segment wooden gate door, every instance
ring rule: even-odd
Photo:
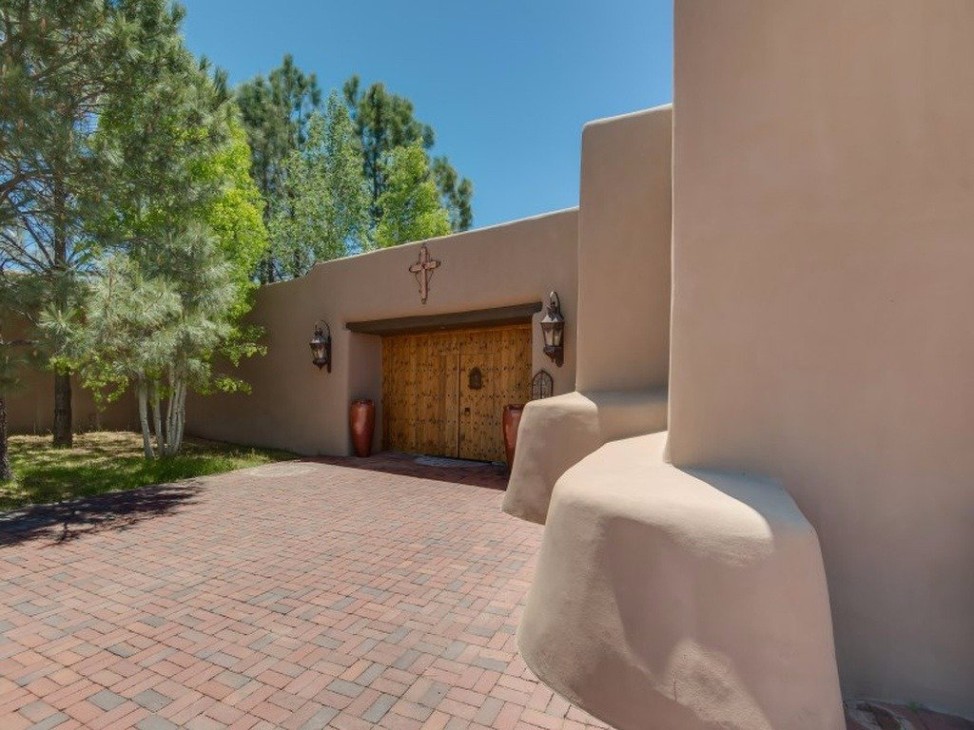
[[[530,396],[531,358],[531,330],[529,325],[484,331],[473,335],[463,343],[460,356],[459,421],[459,457],[477,460],[503,461],[505,457],[502,430],[503,407],[510,403],[525,403]]]
[[[531,325],[516,325],[500,328],[452,331],[415,335],[396,335],[383,337],[383,431],[385,448],[402,451],[483,460],[504,460],[504,451],[501,427],[503,407],[509,403],[524,403],[530,396]]]
[[[383,442],[386,448],[409,453],[420,453],[456,457],[458,440],[458,384],[459,368],[458,353],[448,340],[436,334],[383,337]]]

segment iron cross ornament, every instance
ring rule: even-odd
[[[419,284],[419,292],[421,296],[421,303],[426,304],[429,292],[429,282],[435,269],[439,267],[441,263],[439,260],[432,259],[425,244],[420,248],[418,261],[409,267],[409,271],[414,274]]]

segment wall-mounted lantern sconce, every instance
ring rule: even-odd
[[[545,315],[540,322],[544,343],[543,351],[558,367],[562,367],[564,355],[564,346],[563,341],[565,321],[560,309],[560,301],[556,292],[552,291],[549,295]]]
[[[327,367],[327,372],[331,372],[332,343],[329,324],[323,320],[319,320],[315,325],[314,334],[309,343],[312,354],[312,358],[313,364],[320,368]]]

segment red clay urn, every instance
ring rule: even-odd
[[[504,407],[502,423],[504,443],[505,447],[507,464],[509,469],[512,467],[515,452],[517,437],[517,433],[522,413],[524,408],[524,404],[510,404]]]
[[[375,423],[375,406],[373,400],[360,399],[352,402],[349,412],[349,424],[354,450],[357,457],[370,457]]]

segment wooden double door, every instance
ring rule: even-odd
[[[383,336],[383,440],[385,448],[400,451],[478,460],[501,461],[505,458],[502,430],[503,406],[512,403],[525,403],[530,397],[532,331],[529,324],[491,328]]]

